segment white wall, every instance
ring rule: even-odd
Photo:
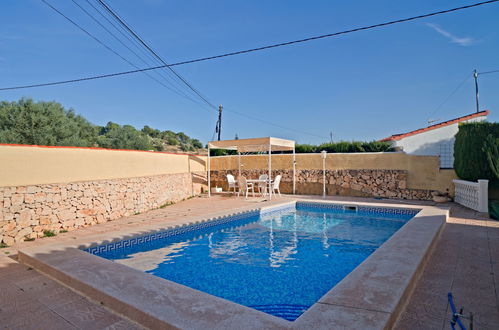
[[[458,123],[449,125],[406,137],[396,141],[394,141],[394,146],[403,148],[401,149],[408,154],[417,155],[435,155],[440,156],[440,168],[453,168],[454,157],[453,152],[455,136],[458,131]],[[486,120],[485,116],[474,118],[462,122],[476,122]]]

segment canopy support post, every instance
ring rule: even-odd
[[[268,164],[268,176],[269,184],[268,182],[269,188],[269,199],[272,200],[272,182],[271,184],[272,179],[271,172],[272,168],[271,163],[271,144],[269,144]]]
[[[210,184],[211,186],[211,180],[210,163],[210,146],[208,143],[208,153],[207,162],[207,166],[208,190],[208,197],[211,197],[211,189]]]
[[[293,195],[296,194],[296,158],[295,149],[293,146],[293,155],[292,159],[293,163],[293,186],[292,191]]]
[[[239,150],[238,151],[238,177],[241,177],[241,154]]]

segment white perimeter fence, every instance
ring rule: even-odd
[[[473,182],[461,180],[453,180],[455,187],[455,196],[454,201],[464,206],[472,209],[477,211],[487,213],[488,211],[488,180],[478,180],[478,182]]]

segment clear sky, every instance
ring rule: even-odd
[[[329,140],[329,132],[333,131],[333,140],[372,140],[426,126],[429,119],[445,120],[475,112],[474,83],[471,77],[441,107],[436,109],[473,70],[486,71],[499,69],[499,3],[430,18],[281,48],[177,67],[174,68],[214,104],[222,104],[227,111],[223,114],[222,138],[272,136],[295,139],[300,143],[318,143]],[[338,31],[470,4],[479,1],[411,1],[389,0],[316,1],[276,0],[272,1],[106,0],[110,5],[169,63]],[[134,69],[130,65],[103,47],[38,0],[2,0],[0,6],[0,87],[61,80]],[[95,124],[104,125],[109,121],[141,127],[146,125],[163,130],[181,131],[204,142],[212,138],[217,114],[170,91],[143,74],[139,74],[66,85],[14,91],[0,91],[0,100],[16,100],[22,97],[31,97],[36,100],[54,100],[84,116]],[[46,0],[140,67],[146,66],[93,21],[70,0]],[[499,121],[499,73],[479,76],[481,109],[491,109],[490,121]],[[230,113],[231,108],[279,125],[325,137],[318,137],[261,123]],[[74,0],[99,18],[85,0]]]

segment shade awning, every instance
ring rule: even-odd
[[[257,138],[243,139],[233,140],[211,141],[207,144],[209,148],[219,149],[236,150],[241,153],[246,152],[268,152],[269,148],[273,151],[290,151],[294,150],[295,146],[295,141],[271,137],[264,137],[262,138]]]

